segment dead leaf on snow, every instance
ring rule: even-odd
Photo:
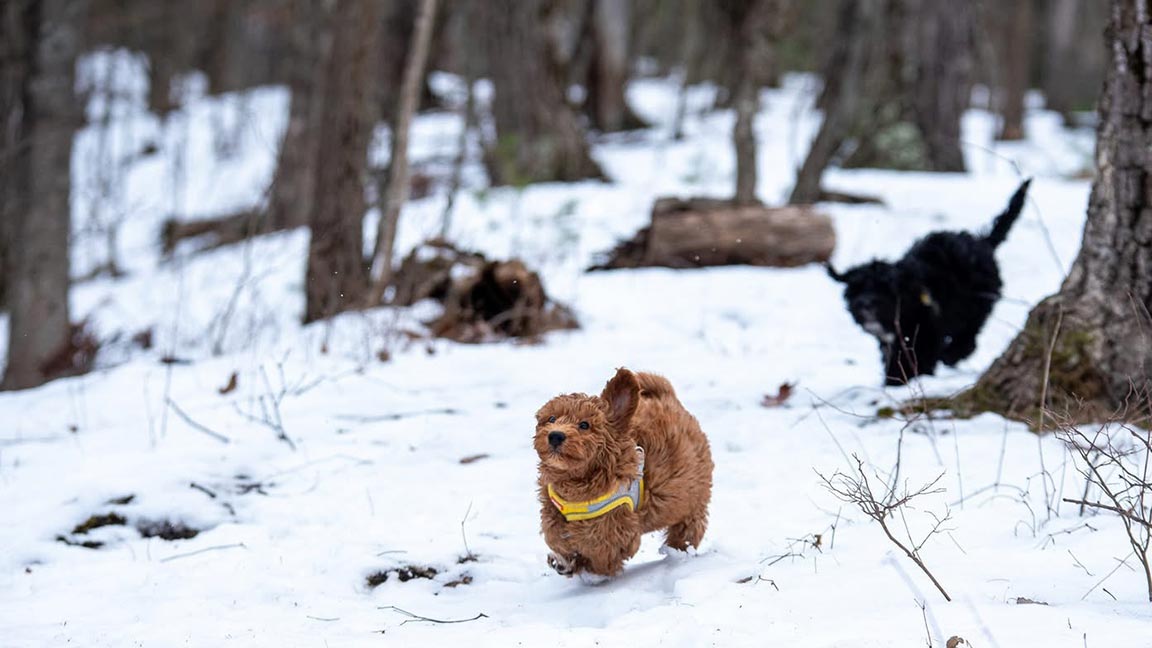
[[[795,383],[786,383],[780,385],[776,395],[766,394],[761,402],[761,406],[768,408],[774,408],[782,406],[791,396],[796,385]]]
[[[234,391],[238,385],[238,375],[236,371],[232,372],[226,385],[217,389],[219,395],[226,395]]]

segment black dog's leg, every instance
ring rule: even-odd
[[[940,358],[942,362],[948,366],[954,366],[958,363],[971,355],[976,350],[976,335],[977,331],[965,330],[954,335],[950,343],[941,351]]]
[[[992,310],[994,302],[981,300],[972,305],[968,320],[964,325],[953,332],[951,342],[940,352],[940,358],[947,366],[954,366],[962,360],[970,356],[976,350],[976,339]]]
[[[918,373],[921,375],[934,375],[936,367],[939,361],[941,350],[940,340],[934,335],[926,335],[922,334],[915,342],[915,349]]]
[[[885,360],[885,385],[890,386],[898,386],[906,384],[912,378],[919,375],[933,375],[941,353],[941,346],[938,334],[931,326],[917,328],[913,336],[901,336],[887,348],[882,348]]]

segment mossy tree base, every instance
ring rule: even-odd
[[[1042,432],[1068,425],[1120,421],[1146,426],[1152,423],[1152,384],[1129,379],[1115,380],[1111,378],[1120,375],[1104,355],[1109,347],[1106,330],[1069,310],[1058,295],[1042,301],[1030,314],[1025,327],[1005,352],[973,386],[953,396],[913,398],[896,407],[877,412],[879,417],[913,417],[946,410],[955,418],[967,419],[983,413],[995,413],[1027,424],[1033,431]]]
[[[984,412],[999,413],[1008,418],[1025,422],[1038,431],[1060,424],[1146,417],[1137,403],[1127,399],[1128,393],[1116,394],[1106,378],[1111,373],[1102,358],[1101,330],[1065,307],[1060,296],[1053,296],[1042,302],[1031,312],[1022,332],[974,386],[951,399],[951,409],[958,414],[969,416]]]

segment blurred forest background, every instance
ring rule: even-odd
[[[91,223],[108,242],[107,263],[81,278],[69,267],[70,213],[70,158],[74,133],[99,116],[85,112],[86,96],[100,89],[77,84],[76,63],[85,53],[119,47],[147,57],[148,109],[161,117],[180,107],[189,72],[201,72],[211,95],[277,83],[291,90],[290,116],[264,202],[256,209],[205,220],[172,213],[159,243],[169,250],[191,238],[208,248],[287,228],[311,228],[304,321],[315,321],[347,309],[371,306],[396,297],[394,242],[401,204],[436,187],[458,187],[461,163],[445,165],[439,173],[407,168],[407,133],[414,111],[462,110],[469,130],[480,134],[488,181],[495,186],[604,177],[588,148],[597,136],[646,126],[628,104],[625,86],[639,76],[674,76],[683,84],[715,83],[717,106],[736,109],[732,143],[739,163],[732,195],[736,204],[756,204],[755,143],[751,126],[761,88],[774,86],[790,71],[817,73],[824,81],[818,105],[826,116],[791,190],[791,203],[858,198],[825,192],[819,179],[829,165],[962,172],[960,117],[973,102],[1000,114],[999,138],[1022,138],[1024,107],[1033,89],[1070,124],[1090,122],[1104,75],[1106,50],[1102,40],[1110,5],[1103,0],[920,1],[916,0],[329,0],[0,0],[0,305],[10,316],[6,388],[26,388],[88,367],[94,346],[68,312],[70,283],[119,272],[116,222]],[[427,81],[432,71],[449,72],[466,81],[467,99],[458,105],[444,106]],[[392,159],[382,166],[367,156],[372,130],[380,123],[392,132]],[[374,206],[384,213],[374,239],[365,241],[364,214]],[[491,83],[482,100],[473,96],[483,78]]]

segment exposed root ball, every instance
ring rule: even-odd
[[[394,303],[405,305],[429,298],[439,301],[445,307],[442,315],[427,324],[433,335],[467,343],[482,343],[507,338],[532,338],[552,330],[577,328],[578,324],[570,309],[549,299],[538,274],[532,271],[520,260],[492,261],[477,253],[462,251],[441,240],[432,240],[418,247],[404,259],[394,279]]]
[[[463,251],[441,239],[432,239],[418,246],[404,258],[394,277],[393,283],[394,293],[391,302],[398,305],[410,305],[422,300],[431,298],[442,302],[447,296],[452,286],[454,276],[463,273],[477,272],[487,263],[483,255]]]
[[[540,278],[520,261],[487,262],[478,274],[455,282],[445,300],[445,312],[429,325],[434,335],[468,343],[485,342],[507,337],[531,338],[552,330],[577,328],[578,324],[572,312],[567,308],[550,300],[547,296]]]

